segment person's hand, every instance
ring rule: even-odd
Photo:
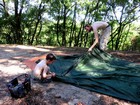
[[[88,52],[91,52],[92,50],[92,48],[90,48],[89,47]]]
[[[54,73],[52,73],[52,77],[55,77],[57,75]]]

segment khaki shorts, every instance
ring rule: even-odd
[[[99,46],[101,50],[107,50],[107,43],[108,43],[111,32],[111,26],[109,26],[104,30],[103,30],[101,35],[100,38]]]

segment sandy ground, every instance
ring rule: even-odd
[[[62,83],[58,82],[52,82],[48,84],[42,84],[36,83],[32,84],[32,90],[26,97],[18,99],[14,99],[12,98],[7,90],[6,83],[10,80],[19,75],[25,73],[29,73],[32,71],[22,62],[27,59],[45,54],[49,52],[56,53],[54,54],[61,55],[67,55],[80,54],[84,53],[88,50],[84,48],[67,48],[63,47],[57,48],[59,47],[43,46],[34,46],[14,45],[0,45],[0,74],[1,72],[0,81],[0,105],[51,105],[74,105],[79,102],[81,102],[82,103],[78,105],[139,105],[135,103],[132,103],[121,100],[116,99],[111,97],[86,90],[67,84]],[[116,56],[133,62],[138,63],[140,62],[140,55],[139,53],[129,52],[110,52],[111,54]]]

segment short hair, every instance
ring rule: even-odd
[[[88,24],[87,23],[84,27],[84,28],[89,27],[91,26]]]
[[[54,54],[50,53],[46,55],[46,60],[50,60],[51,61],[56,60],[56,56]]]

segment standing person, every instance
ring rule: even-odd
[[[55,73],[54,72],[50,72],[50,69],[48,65],[53,63],[56,59],[55,55],[51,53],[50,53],[46,55],[46,59],[41,60],[35,67],[35,68],[32,72],[33,79],[42,80],[40,81],[49,80],[53,77],[55,77]]]
[[[96,21],[98,22],[95,22],[91,25],[86,25],[85,28],[87,32],[89,32],[93,31],[94,32],[94,36],[95,40],[91,46],[88,50],[88,51],[92,51],[93,47],[94,48],[97,43],[99,43],[99,48],[102,50],[107,50],[107,45],[111,31],[111,28],[107,22],[100,21]],[[102,31],[100,36],[99,37],[98,30],[101,30]]]

